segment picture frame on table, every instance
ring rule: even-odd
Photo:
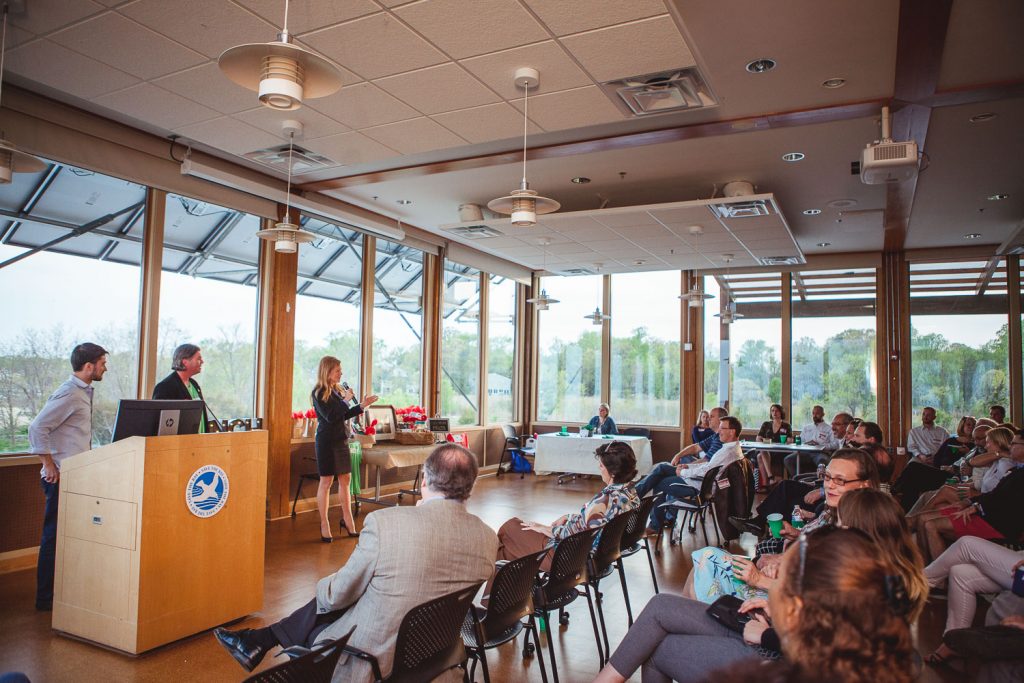
[[[376,431],[375,437],[376,441],[394,440],[398,423],[394,407],[395,406],[386,404],[382,405],[370,405],[365,410],[365,416],[366,424],[371,424],[375,418],[378,421],[375,427]]]

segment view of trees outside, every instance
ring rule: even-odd
[[[372,386],[368,390],[380,396],[380,404],[401,407],[421,403],[422,351],[422,285],[423,253],[379,238],[377,248],[373,319]],[[387,281],[380,275],[383,269],[390,266]],[[401,258],[388,257],[389,253],[399,253]]]
[[[674,426],[679,424],[680,374],[680,300],[681,278],[679,270],[611,275],[612,292],[610,398],[615,421],[623,423]]]
[[[727,398],[727,394],[720,396],[721,325],[719,318],[715,316],[720,312],[721,300],[721,290],[716,279],[710,276],[704,276],[704,291],[715,298],[705,300],[703,308],[704,348],[704,361],[703,386],[704,398],[703,405],[705,409],[725,405]],[[697,415],[689,416],[684,416],[684,426],[693,426],[696,422]]]
[[[316,382],[319,362],[323,356],[330,355],[340,359],[342,367],[342,380],[350,385],[361,398],[365,393],[359,385],[360,331],[360,309],[358,297],[352,302],[343,302],[307,295],[297,295],[295,311],[296,325],[292,401],[293,411],[305,411],[311,407],[311,393]],[[300,283],[305,279],[300,277]]]
[[[538,333],[539,364],[538,375],[537,420],[544,421],[585,422],[596,414],[601,394],[601,329],[583,317],[602,304],[602,275],[567,277],[546,277],[541,279],[541,285],[551,297],[560,301],[548,310],[539,312]]]
[[[814,405],[821,405],[825,409],[826,421],[839,412],[848,412],[856,417],[871,421],[877,421],[876,376],[876,343],[875,320],[872,316],[858,317],[834,317],[794,318],[792,322],[792,425],[796,430],[811,422],[811,411]]]
[[[450,418],[452,425],[474,425],[479,423],[478,399],[480,332],[480,271],[447,261],[444,273],[445,287],[443,294],[441,356],[441,397],[440,406],[441,416]]]
[[[729,378],[729,413],[739,418],[745,429],[757,429],[769,416],[769,404],[780,402],[782,389],[781,364],[781,305],[779,293],[740,299],[738,309],[742,313],[744,304],[759,304],[759,318],[752,315],[737,320],[729,326],[730,369]],[[781,276],[777,273],[765,273],[756,284],[778,287]]]
[[[515,358],[515,340],[516,282],[500,276],[492,275],[488,279],[488,305],[489,311],[487,327],[488,339],[487,397],[486,420],[487,424],[500,424],[512,422],[515,418],[513,401]]]
[[[0,298],[0,318],[6,322],[0,329],[0,452],[28,451],[28,426],[53,392],[71,374],[70,353],[76,344],[88,341],[99,344],[109,351],[108,370],[102,381],[96,383],[93,404],[93,441],[95,445],[109,444],[119,398],[135,398],[137,369],[137,317],[139,293],[139,267],[61,254],[41,252],[0,270],[0,290],[8,294]],[[0,262],[27,251],[0,244]],[[35,229],[30,224],[21,229]]]

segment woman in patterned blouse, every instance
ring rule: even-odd
[[[601,476],[605,486],[577,512],[564,515],[549,524],[526,522],[516,516],[508,521],[498,530],[499,546],[497,560],[510,560],[551,548],[560,540],[588,528],[600,527],[619,514],[637,508],[640,502],[632,483],[636,475],[636,459],[631,447],[625,442],[615,441],[602,445],[596,450]],[[545,571],[550,568],[551,552],[540,566]]]

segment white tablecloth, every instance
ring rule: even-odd
[[[555,434],[541,434],[537,440],[534,466],[537,472],[562,472],[599,475],[598,461],[595,457],[595,451],[600,445],[618,441],[629,443],[637,459],[637,470],[642,475],[648,472],[652,465],[652,451],[649,439],[642,436],[626,436],[616,435],[613,440],[599,437],[581,437],[576,434],[562,437]]]

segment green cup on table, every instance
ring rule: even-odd
[[[772,537],[780,539],[783,526],[783,515],[779,513],[772,513],[766,518]]]

